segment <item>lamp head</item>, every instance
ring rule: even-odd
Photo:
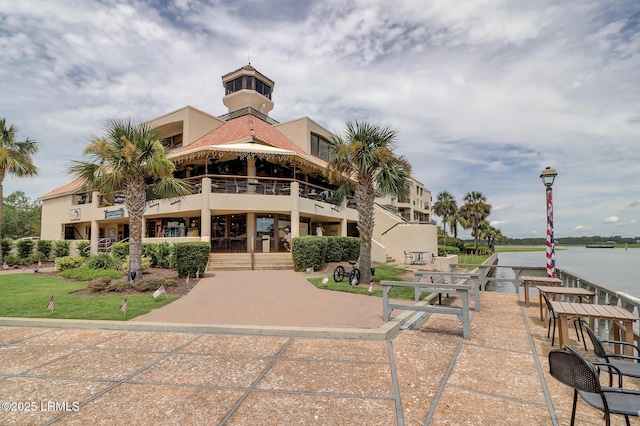
[[[540,177],[544,185],[549,189],[553,185],[555,178],[557,175],[557,171],[549,167],[547,167],[541,172]]]

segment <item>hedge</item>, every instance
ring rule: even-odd
[[[205,273],[209,259],[211,248],[210,244],[205,242],[189,242],[187,243],[179,243],[175,244],[176,248],[176,265],[179,277],[183,278],[195,276],[198,270],[201,276]]]
[[[292,254],[295,271],[304,271],[310,268],[317,270],[324,268],[325,264],[329,262],[338,262],[358,259],[360,251],[360,242],[358,238],[352,237],[332,237],[305,236],[303,237],[297,237],[292,239]]]

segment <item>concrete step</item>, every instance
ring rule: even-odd
[[[252,258],[251,253],[210,253],[208,271],[223,270],[252,270]],[[294,267],[291,253],[254,253],[253,262],[253,269],[258,270],[292,270]]]

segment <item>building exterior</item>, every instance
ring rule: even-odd
[[[163,142],[170,150],[169,157],[176,165],[175,176],[192,183],[192,194],[178,200],[155,200],[148,202],[143,228],[143,242],[174,241],[208,241],[214,253],[284,252],[281,241],[285,228],[289,228],[293,237],[315,234],[316,225],[322,223],[327,236],[357,236],[357,213],[349,201],[338,207],[330,202],[335,187],[323,177],[333,134],[306,116],[280,124],[268,115],[275,105],[272,99],[275,83],[248,64],[222,77],[225,94],[223,101],[229,112],[216,117],[189,105],[149,121],[159,128],[164,138]],[[84,192],[80,181],[74,181],[42,196],[42,239],[89,240],[95,253],[100,247],[128,238],[128,218],[122,194],[108,199],[96,192]],[[403,250],[422,250],[437,253],[436,227],[431,221],[431,193],[419,182],[412,179],[412,195],[406,200],[381,199],[376,208],[376,223],[373,261],[384,262],[388,256],[402,259]]]

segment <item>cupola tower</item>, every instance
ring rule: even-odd
[[[270,79],[259,72],[252,66],[248,64],[239,69],[222,76],[222,82],[225,89],[225,95],[223,98],[223,103],[228,109],[229,113],[245,108],[250,107],[266,115],[273,109],[274,104],[271,98],[275,83]]]

